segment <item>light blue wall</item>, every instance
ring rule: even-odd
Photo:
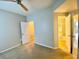
[[[53,40],[52,42],[53,36],[53,31],[52,33],[53,27],[53,20],[50,19],[54,19],[51,17],[53,17],[51,12],[49,11],[51,10],[47,11],[49,10],[41,12],[40,12],[32,16],[28,17],[29,20],[34,20],[35,30],[35,34],[36,40],[35,38],[36,43],[43,45],[50,46],[54,45],[53,44]],[[51,14],[51,15],[50,16],[50,14]],[[52,44],[51,45],[51,43],[52,43]]]
[[[20,29],[20,23],[19,25],[20,21],[25,21],[26,17],[16,14],[5,11],[0,10],[0,52],[14,46],[18,44],[21,44]]]
[[[60,5],[62,5],[60,4],[64,2],[64,0],[58,0],[56,1],[52,4],[53,5],[47,8],[48,9],[43,9],[43,10],[36,12],[32,13],[31,12],[29,16],[27,16],[27,19],[28,21],[33,20],[34,21],[35,29],[35,34],[36,40],[35,38],[35,43],[45,46],[50,47],[54,47],[54,28],[53,30],[54,26],[54,22],[53,11]]]

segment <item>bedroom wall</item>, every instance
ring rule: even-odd
[[[21,21],[25,21],[26,17],[21,15],[9,12],[1,10],[0,11],[0,52],[1,52],[9,48],[11,48],[20,44],[21,44],[21,37],[20,32],[21,34],[20,29],[20,23]]]
[[[27,16],[27,20],[29,21],[33,20],[34,21],[35,29],[35,43],[37,44],[51,48],[53,48],[54,47],[55,49],[54,40],[54,18],[53,14],[54,12],[53,11],[60,5],[65,1],[63,0],[59,1],[61,0],[56,0],[56,2],[51,5],[53,6],[51,6],[46,9],[41,10],[41,9],[38,11],[31,13]]]

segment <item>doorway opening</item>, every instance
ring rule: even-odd
[[[21,22],[21,26],[22,38],[22,44],[34,43],[35,41],[35,36],[34,25],[34,21],[30,21],[26,22]]]
[[[69,53],[70,52],[71,42],[70,43],[71,39],[71,35],[70,37],[71,33],[71,29],[70,25],[71,27],[70,20],[70,15],[66,16],[58,16],[58,47],[62,49],[64,51]]]
[[[78,19],[79,15],[78,17],[78,11],[77,0],[66,0],[63,4],[58,7],[54,12],[54,40],[55,44],[54,42],[55,47],[57,47],[63,50],[63,51],[68,53],[72,55],[73,57],[73,59],[77,59],[78,47],[78,40],[79,42],[78,37]]]
[[[76,10],[70,13],[55,13],[54,27],[54,31],[55,31],[54,35],[55,39],[54,37],[55,40],[55,43],[57,47],[61,49],[65,52],[73,55],[73,58],[76,59],[77,58],[78,48],[78,12]]]

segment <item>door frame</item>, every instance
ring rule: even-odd
[[[73,49],[73,20],[72,16],[78,13],[78,10],[73,10],[73,11],[65,13],[59,13],[55,12],[54,15],[54,47],[58,47],[58,16],[68,16],[66,15],[71,14],[71,45],[70,52],[72,55]]]
[[[77,14],[78,14],[78,10],[71,10],[73,11],[69,12],[71,15],[71,55],[73,52],[73,47],[74,49],[73,44],[74,44],[73,39],[74,37],[73,32],[73,28],[74,26],[73,25],[74,21],[73,16]],[[79,42],[79,41],[78,40],[78,42]]]
[[[58,16],[66,16],[68,14],[66,13],[61,13],[55,12],[53,13],[54,19],[54,47],[57,48],[58,48]]]

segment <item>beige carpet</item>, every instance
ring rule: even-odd
[[[32,44],[34,43],[29,43],[31,44],[23,45],[21,46],[11,50],[4,53],[0,54],[0,59],[72,59],[72,56],[71,55],[64,52],[60,49],[50,49],[42,46],[36,45]]]

